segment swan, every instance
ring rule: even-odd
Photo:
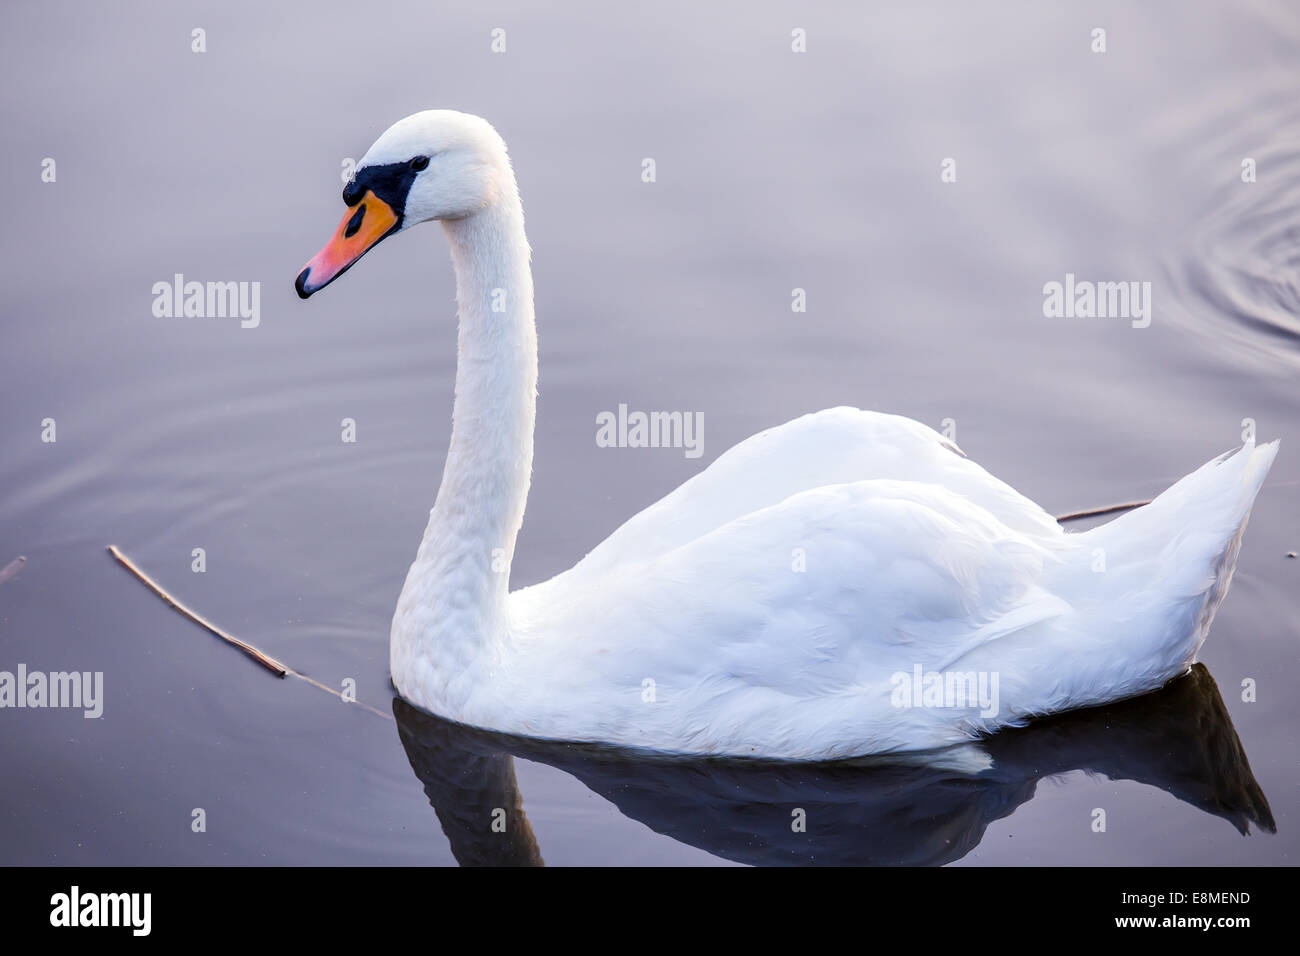
[[[440,488],[395,609],[389,643],[392,684],[412,704],[460,724],[523,736],[685,754],[816,760],[947,747],[1035,717],[1137,696],[1189,671],[1229,585],[1246,520],[1279,445],[1250,441],[1184,477],[1149,504],[1084,533],[1066,533],[1048,513],[976,464],[936,431],[908,418],[845,407],[819,411],[753,435],[625,523],[573,567],[546,582],[509,592],[509,571],[531,481],[538,368],[533,286],[521,199],[504,140],[486,120],[464,112],[432,110],[409,115],[386,130],[364,155],[342,193],[347,209],[336,233],[295,279],[303,299],[337,279],[384,238],[426,221],[440,220],[451,250],[459,320],[452,432]]]

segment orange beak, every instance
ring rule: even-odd
[[[308,262],[296,279],[295,286],[299,296],[305,299],[340,276],[382,239],[396,231],[400,224],[400,218],[389,205],[368,190],[355,206],[349,207],[335,235],[315,257]]]

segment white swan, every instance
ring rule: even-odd
[[[602,742],[681,753],[818,759],[945,746],[1035,716],[1152,691],[1190,667],[1230,581],[1242,530],[1278,446],[1249,443],[1188,475],[1150,504],[1085,533],[1067,535],[1050,515],[971,461],[932,429],[905,418],[841,407],[805,416],[743,441],[675,491],[629,520],[567,573],[509,594],[509,566],[523,517],[532,464],[537,366],[532,280],[521,203],[504,142],[486,120],[453,111],[426,111],[397,122],[366,152],[344,194],[347,212],[336,236],[302,271],[295,285],[304,298],[334,279],[384,237],[426,220],[442,220],[458,281],[459,341],[451,443],[436,503],[396,608],[390,639],[391,677],[404,698],[465,725],[537,737]],[[956,678],[968,674],[997,689],[997,702],[962,700]],[[947,699],[909,686],[916,674],[949,675]]]

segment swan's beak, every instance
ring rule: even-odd
[[[344,273],[371,248],[400,227],[401,217],[372,191],[367,190],[359,202],[348,210],[334,236],[316,256],[309,261],[297,277],[295,287],[299,296],[304,299],[324,287]]]

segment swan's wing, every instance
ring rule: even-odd
[[[1009,528],[1033,536],[1060,536],[1060,526],[1041,508],[964,456],[954,444],[932,429],[908,418],[844,407],[812,413],[757,434],[726,451],[705,470],[629,520],[590,553],[578,566],[591,574],[653,559],[742,516],[776,504],[791,496],[821,486],[881,478],[938,484],[980,505]]]
[[[1048,548],[1009,528],[980,507],[940,486],[880,479],[814,489],[738,519],[611,581],[610,598],[627,609],[616,617],[663,620],[673,654],[684,649],[670,634],[692,635],[720,649],[728,664],[703,672],[744,674],[792,693],[826,692],[833,687],[800,686],[806,681],[850,684],[916,664],[938,670],[980,645],[1062,612],[1068,605],[1040,591],[1044,565],[1058,560]],[[758,647],[782,658],[780,664],[750,655]],[[696,662],[688,663],[691,673],[701,672]]]
[[[543,687],[550,700],[581,700],[592,686],[627,688],[626,735],[669,749],[741,753],[750,740],[770,754],[797,756],[821,751],[793,749],[824,741],[857,752],[916,744],[924,729],[908,722],[936,721],[935,746],[951,743],[965,720],[891,708],[890,687],[896,673],[941,671],[970,650],[1067,612],[1070,606],[1039,587],[1045,563],[1057,561],[1053,549],[1009,528],[965,497],[934,485],[885,479],[816,488],[735,520],[642,565],[572,577],[563,587],[535,589],[545,607],[534,609],[530,588],[514,595],[523,633],[539,638],[521,646],[522,683]],[[655,681],[659,707],[640,707],[637,694],[646,679]],[[578,721],[564,732],[591,732]]]

